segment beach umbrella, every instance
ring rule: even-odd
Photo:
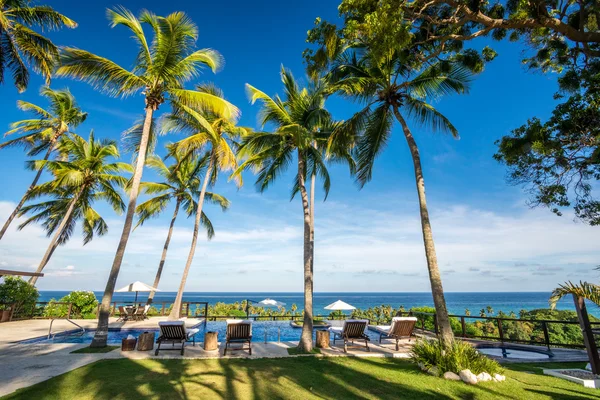
[[[142,292],[161,291],[140,281],[136,281],[116,291],[117,292],[135,292],[136,294],[134,303],[138,302],[137,301],[138,296],[138,292]]]
[[[287,304],[273,299],[267,298],[257,303],[258,304],[262,306],[273,307],[281,307],[286,305]]]
[[[353,310],[357,308],[353,306],[340,300],[337,301],[329,305],[325,307],[323,307],[327,310]]]

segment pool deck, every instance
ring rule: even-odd
[[[89,346],[86,344],[58,343],[52,344],[44,343],[22,344],[15,342],[48,335],[50,320],[27,320],[0,324],[0,373],[3,383],[0,387],[0,397],[25,387],[38,383],[99,360],[124,358],[135,359],[147,359],[151,358],[170,359],[244,358],[271,358],[292,357],[287,353],[288,348],[297,346],[297,342],[291,341],[265,343],[258,340],[252,342],[253,353],[251,357],[246,351],[228,352],[227,356],[223,356],[224,342],[219,342],[218,351],[205,351],[200,343],[192,344],[188,343],[185,348],[185,355],[181,356],[179,351],[161,351],[157,357],[153,351],[136,351],[122,352],[120,348],[104,354],[71,354],[72,351]],[[321,356],[387,357],[409,358],[412,342],[401,340],[399,352],[395,350],[394,341],[385,339],[381,344],[377,341],[371,341],[369,346],[371,351],[367,352],[363,346],[349,347],[348,353],[344,353],[343,347],[339,341],[328,349],[321,349]],[[111,317],[109,327],[114,328],[150,329],[158,327],[158,322],[167,319],[164,317],[157,317],[144,321],[122,323]],[[585,352],[577,350],[553,349],[557,357],[551,361],[576,361],[587,360]],[[55,320],[52,332],[71,330],[75,327],[65,320]],[[97,320],[73,320],[86,329],[96,329]],[[185,319],[186,326],[191,327],[202,323],[203,319]],[[418,332],[417,336],[432,336]],[[523,360],[530,362],[537,360]]]
[[[50,328],[50,319],[32,319],[28,320],[6,322],[0,324],[0,344],[22,341],[24,340],[47,336]],[[167,320],[167,317],[153,317],[144,321],[139,321],[117,322],[117,318],[109,318],[109,328],[120,329],[158,329],[158,322]],[[66,331],[77,330],[77,327],[64,319],[57,319],[53,321],[52,329],[52,333],[58,333]],[[87,330],[96,329],[97,324],[97,320],[85,319],[73,319],[71,320]],[[193,327],[201,324],[205,320],[194,318],[184,319],[187,327]]]

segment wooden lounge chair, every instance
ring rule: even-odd
[[[124,322],[128,321],[130,317],[130,315],[127,311],[124,306],[119,306],[118,308],[119,312],[119,316],[117,320],[117,322],[121,321]]]
[[[148,311],[150,307],[150,305],[146,305],[143,307],[138,307],[133,315],[133,319],[137,321],[142,321],[146,319],[148,319],[147,314]]]
[[[396,351],[400,350],[399,349],[399,341],[404,338],[408,338],[409,342],[413,334],[413,331],[417,321],[417,317],[393,317],[392,320],[391,325],[385,326],[376,326],[369,328],[380,334],[379,343],[381,343],[382,338],[391,338],[395,339],[396,343]]]
[[[227,354],[227,350],[248,350],[250,355],[252,355],[252,347],[251,343],[252,337],[252,325],[251,321],[247,320],[227,320],[226,337],[226,341],[225,345],[224,354],[225,356]],[[232,343],[241,343],[241,347],[237,348],[230,347]],[[246,349],[243,345],[247,342],[248,346]]]
[[[199,329],[186,329],[184,321],[159,321],[160,334],[156,342],[158,345],[154,355],[158,355],[162,343],[172,343],[174,348],[165,348],[162,350],[180,350],[182,356],[184,352],[185,343],[191,339],[195,347],[195,334],[199,332]],[[175,344],[181,343],[181,348],[175,348]]]
[[[368,336],[364,333],[366,328],[368,324],[368,320],[345,320],[343,327],[330,327],[329,331],[333,333],[333,341],[335,346],[336,339],[343,340],[344,344],[344,352],[348,353],[347,350],[348,342],[354,343],[354,340],[365,340],[365,346],[367,351],[370,352],[368,344],[370,340]]]

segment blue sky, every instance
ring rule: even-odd
[[[446,291],[548,291],[564,280],[598,279],[592,268],[598,264],[598,230],[575,221],[568,210],[561,219],[544,209],[528,209],[523,190],[506,185],[504,167],[493,161],[494,141],[534,116],[546,118],[554,107],[555,77],[526,71],[519,62],[524,48],[517,43],[492,43],[499,55],[473,83],[469,95],[445,98],[435,105],[458,127],[462,138],[457,140],[413,126],[421,151],[432,223]],[[316,234],[315,287],[317,291],[429,291],[421,237],[412,163],[401,132],[395,128],[392,140],[376,164],[373,181],[360,191],[342,166],[331,166],[332,188],[328,201],[316,203]],[[250,173],[245,175],[245,186],[239,191],[223,176],[214,190],[227,196],[233,204],[226,214],[211,206],[207,209],[217,233],[213,241],[200,241],[186,290],[203,291],[300,291],[302,287],[302,212],[299,200],[288,201],[293,173],[292,169],[264,194],[256,193]],[[282,93],[278,72],[282,64],[290,68],[301,82],[305,82],[301,53],[306,48],[305,37],[316,16],[331,20],[337,19],[336,1],[280,2],[265,1],[213,3],[130,1],[121,3],[136,13],[143,7],[161,15],[180,10],[187,12],[200,28],[198,47],[211,47],[223,53],[226,67],[216,75],[207,70],[199,81],[212,81],[223,89],[228,99],[242,109],[241,124],[257,128],[255,106],[250,106],[243,87],[247,82],[267,93]],[[124,219],[100,204],[98,208],[109,223],[110,233],[83,247],[80,234],[56,251],[38,285],[40,289],[103,289]],[[125,27],[109,28],[104,9],[116,3],[101,1],[81,2],[57,0],[48,3],[78,22],[79,28],[50,34],[57,44],[79,47],[107,57],[129,68],[137,50]],[[69,87],[90,117],[76,131],[85,137],[92,128],[98,137],[117,139],[143,112],[143,99],[140,95],[118,100],[93,91],[88,85],[60,78],[51,83],[53,88]],[[139,280],[152,283],[172,211],[171,207],[163,215],[133,232],[118,284]],[[34,270],[45,251],[49,241],[38,226],[18,232],[13,228],[0,243],[0,268]],[[22,167],[26,157],[18,148],[1,151],[0,219],[4,221],[34,176]],[[179,218],[160,288],[169,291],[177,288],[191,239],[192,221]],[[7,130],[10,122],[28,117],[14,106],[18,98],[45,106],[37,91],[44,81],[34,75],[27,93],[18,94],[9,80],[1,88],[0,129]],[[356,106],[336,97],[326,103],[336,118],[347,118]],[[160,145],[181,138],[173,135],[160,138]],[[144,180],[156,178],[146,170]],[[124,160],[131,160],[131,154],[123,154]]]

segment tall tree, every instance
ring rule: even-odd
[[[53,234],[50,244],[39,265],[36,272],[40,273],[47,264],[58,245],[65,244],[71,236],[78,221],[82,222],[84,245],[93,239],[94,233],[102,237],[108,230],[108,226],[100,215],[93,207],[94,201],[105,200],[118,213],[124,212],[125,206],[117,189],[126,187],[127,179],[119,174],[134,171],[129,164],[118,162],[111,162],[110,158],[119,158],[119,153],[114,141],[96,141],[92,131],[87,141],[75,134],[62,140],[59,145],[61,153],[68,155],[65,161],[40,160],[32,162],[31,166],[36,169],[44,167],[53,174],[53,179],[34,188],[28,196],[29,200],[42,196],[51,196],[51,200],[23,207],[21,215],[30,213],[34,214],[19,226],[19,230],[33,222],[41,222],[49,237]],[[30,279],[30,283],[34,285],[39,277],[35,276]]]
[[[449,345],[453,338],[439,269],[426,197],[423,171],[418,146],[407,121],[411,120],[415,123],[435,131],[447,132],[456,137],[458,132],[448,119],[440,113],[426,100],[452,94],[467,93],[471,73],[459,64],[436,63],[421,70],[415,70],[403,62],[404,53],[391,52],[383,59],[366,52],[360,59],[355,57],[341,58],[333,67],[331,75],[340,94],[364,103],[364,107],[347,122],[346,128],[350,133],[349,138],[356,137],[357,181],[362,186],[371,180],[374,162],[384,149],[391,136],[394,120],[400,125],[412,157],[421,221],[423,239],[430,281],[441,337],[445,344]]]
[[[147,165],[155,171],[164,181],[160,182],[141,182],[141,191],[153,197],[137,206],[138,223],[136,227],[142,224],[150,218],[158,217],[166,208],[170,202],[175,201],[175,207],[154,282],[153,287],[158,288],[175,223],[181,206],[189,217],[194,215],[198,207],[196,200],[200,195],[199,191],[201,175],[206,166],[196,158],[192,157],[183,158],[177,152],[173,152],[174,163],[167,166],[159,156],[150,156],[147,160]],[[208,191],[205,196],[206,200],[220,205],[224,212],[229,206],[230,202],[224,197]],[[200,223],[205,227],[209,240],[214,236],[214,229],[210,220],[203,211]],[[152,303],[155,292],[151,291],[148,297],[148,304]]]
[[[28,156],[34,156],[46,150],[44,161],[48,160],[55,150],[61,137],[86,120],[87,114],[80,109],[69,89],[55,90],[43,86],[39,93],[49,101],[49,107],[45,109],[32,103],[20,100],[16,102],[20,110],[33,113],[35,118],[18,121],[11,124],[11,128],[5,135],[21,133],[23,136],[8,141],[0,145],[0,149],[11,146],[22,146],[28,149]],[[0,231],[0,241],[10,225],[21,209],[28,195],[37,184],[44,169],[43,167],[38,170],[34,179]]]
[[[129,71],[108,59],[80,49],[67,47],[61,53],[61,66],[57,71],[57,76],[65,76],[84,81],[105,93],[115,97],[124,97],[140,92],[144,95],[145,113],[134,176],[132,181],[124,226],[101,303],[98,325],[91,347],[105,347],[107,342],[108,322],[112,297],[132,227],[154,113],[165,101],[178,103],[188,107],[197,108],[206,107],[232,119],[238,114],[237,108],[223,99],[210,94],[183,88],[186,82],[198,76],[202,67],[208,65],[214,72],[221,65],[221,57],[219,53],[210,49],[194,50],[198,34],[197,27],[184,12],[175,12],[165,17],[158,16],[148,11],[141,11],[139,18],[124,8],[118,7],[106,12],[113,28],[118,25],[126,26],[130,31],[139,48],[133,69]],[[151,42],[147,39],[141,24],[147,24],[155,36]]]
[[[361,186],[370,180],[375,159],[380,155],[390,138],[395,119],[401,127],[412,157],[420,211],[422,232],[429,276],[442,341],[446,347],[452,342],[453,337],[446,305],[426,199],[422,165],[418,147],[407,121],[411,121],[435,131],[447,132],[457,137],[458,132],[448,119],[435,109],[430,102],[446,95],[466,93],[472,73],[482,72],[485,62],[493,60],[495,53],[486,47],[480,51],[464,50],[458,46],[448,49],[420,39],[423,33],[405,16],[405,10],[397,0],[343,0],[339,10],[344,20],[344,25],[338,29],[336,25],[317,19],[315,28],[308,32],[308,41],[318,45],[317,49],[307,49],[304,54],[311,72],[329,71],[328,75],[339,93],[365,106],[335,132],[330,141],[341,146],[353,146],[357,163],[356,171],[357,180]]]
[[[59,60],[59,50],[53,42],[33,29],[38,27],[42,30],[56,30],[63,27],[74,28],[78,25],[72,20],[57,12],[47,5],[36,5],[30,0],[1,0],[0,8],[0,84],[4,83],[4,76],[6,69],[11,71],[16,88],[20,92],[25,91],[29,82],[29,72],[27,68],[27,63],[35,71],[41,74],[49,86],[51,76]]]
[[[208,185],[214,186],[220,172],[234,171],[237,167],[237,160],[234,152],[236,144],[235,139],[246,133],[246,129],[236,126],[236,120],[209,107],[200,107],[193,109],[183,104],[178,104],[175,112],[165,117],[161,124],[161,131],[166,132],[185,132],[188,136],[175,144],[174,151],[180,153],[183,160],[192,157],[198,157],[198,168],[205,167],[204,174],[197,202],[192,239],[190,249],[177,294],[171,311],[169,315],[169,320],[175,320],[181,317],[183,295],[187,279],[196,250],[199,230],[205,199],[207,199]],[[204,94],[224,99],[222,91],[211,84],[197,85],[197,91]],[[239,177],[235,180],[239,187],[243,183]]]
[[[304,241],[303,245],[304,311],[303,327],[299,347],[303,351],[311,351],[313,346],[313,286],[314,232],[314,183],[310,184],[311,194],[308,193],[306,180],[310,175],[312,183],[317,175],[321,176],[326,196],[330,187],[330,178],[325,165],[322,149],[326,143],[328,135],[334,126],[329,113],[325,110],[324,105],[327,92],[321,87],[312,87],[300,89],[290,71],[282,68],[281,77],[284,87],[285,99],[276,96],[273,98],[252,86],[247,84],[247,89],[252,103],[259,101],[262,105],[259,115],[260,123],[263,127],[268,124],[273,124],[274,132],[255,132],[244,137],[238,155],[245,159],[234,175],[239,176],[244,169],[252,169],[257,173],[256,186],[260,193],[264,191],[290,166],[295,156],[297,160],[297,172],[292,191],[292,197],[300,192],[303,216]]]

